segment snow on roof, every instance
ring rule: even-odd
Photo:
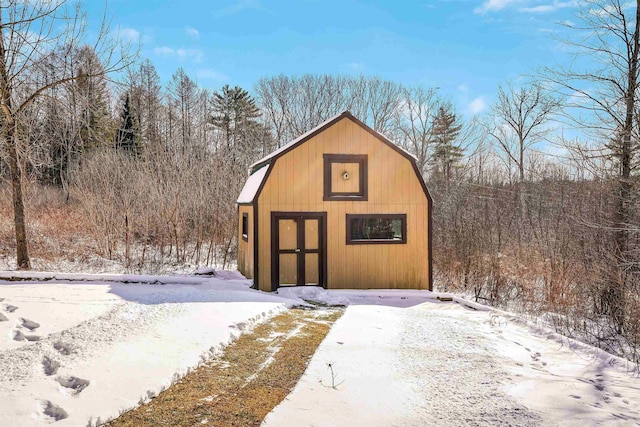
[[[251,169],[277,156],[281,153],[289,149],[293,146],[304,140],[312,134],[316,132],[323,127],[342,116],[349,113],[345,111],[345,112],[338,114],[334,116],[305,133],[261,159],[251,165],[250,168]]]
[[[250,175],[243,188],[237,200],[237,203],[252,203],[256,195],[259,188],[265,177],[270,165],[267,164]]]

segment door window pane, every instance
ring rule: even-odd
[[[317,285],[319,282],[319,263],[318,261],[319,257],[319,253],[306,253],[305,256],[305,284],[312,285]]]
[[[304,221],[305,223],[305,249],[311,250],[312,249],[319,249],[318,242],[319,233],[318,228],[319,220],[315,219],[308,219]]]
[[[297,249],[297,225],[295,220],[291,219],[280,219],[279,226],[279,249],[283,250],[292,249]]]
[[[280,285],[296,285],[298,276],[297,271],[297,254],[280,254],[279,276],[279,281]]]

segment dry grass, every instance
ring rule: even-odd
[[[81,210],[77,203],[66,201],[63,191],[57,188],[33,185],[27,185],[25,201],[27,212],[27,228],[29,240],[29,248],[31,257],[36,260],[36,268],[41,261],[55,262],[59,260],[74,260],[95,252],[90,233],[90,225]],[[14,254],[15,243],[13,219],[13,212],[10,188],[6,185],[0,185],[0,248],[4,254]]]
[[[233,345],[229,346],[221,357],[199,367],[152,400],[107,424],[109,426],[192,426],[196,425],[217,426],[258,426],[267,414],[289,394],[305,370],[309,360],[328,332],[331,326],[342,314],[343,310],[305,310],[293,309],[256,327],[252,333],[242,335]]]

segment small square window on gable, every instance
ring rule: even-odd
[[[347,200],[353,201],[358,200],[367,201],[367,155],[324,154],[324,201]]]

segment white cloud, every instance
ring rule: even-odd
[[[344,65],[350,70],[356,72],[361,72],[363,71],[365,67],[363,63],[361,62],[351,62]]]
[[[198,30],[196,28],[190,27],[186,26],[188,27],[185,27],[185,32],[188,36],[194,40],[199,40],[200,34]]]
[[[198,79],[206,80],[225,81],[229,80],[228,76],[215,70],[211,69],[200,69],[195,73]]]
[[[563,2],[559,1],[555,1],[551,4],[540,5],[531,7],[523,7],[518,10],[525,13],[547,13],[554,12],[560,9],[578,7],[577,1],[573,0]]]
[[[480,96],[481,97],[477,97],[470,102],[467,107],[468,111],[473,115],[478,114],[485,110],[487,106],[484,97]]]
[[[182,60],[187,59],[191,59],[195,62],[203,62],[204,54],[201,50],[197,49],[188,49],[180,48],[176,49],[165,46],[157,47],[153,50],[156,55],[165,56],[172,56]]]
[[[463,84],[462,84],[457,87],[458,91],[465,93],[467,93],[469,90],[468,86]]]
[[[493,12],[501,10],[514,3],[518,0],[487,0],[480,6],[474,9],[475,14],[484,14],[488,12]]]
[[[133,28],[119,27],[115,30],[114,38],[128,42],[136,42],[140,40],[141,34],[139,31]]]

